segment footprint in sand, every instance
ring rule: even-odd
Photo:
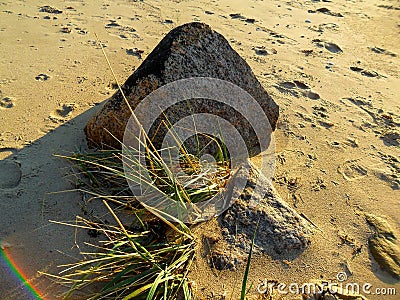
[[[322,33],[326,31],[324,30],[337,31],[339,30],[339,25],[338,25],[334,23],[324,23],[317,26],[318,25],[313,25],[309,27],[309,29],[317,32]]]
[[[136,31],[135,29],[129,26],[124,26],[120,24],[115,20],[109,20],[109,23],[105,25],[105,27],[108,33],[115,36],[119,37],[123,39],[128,39],[128,38],[132,39],[140,37],[135,33]]]
[[[377,72],[363,69],[363,68],[355,66],[350,66],[350,70],[351,70],[355,72],[359,73],[364,76],[369,77],[380,77],[380,76]]]
[[[303,82],[296,80],[292,80],[294,81],[289,81],[278,83],[280,84],[274,87],[277,89],[282,93],[290,94],[298,98],[299,96],[299,92],[295,89],[300,89],[303,96],[313,100],[317,100],[321,98],[320,97],[318,93],[313,92],[309,86]]]
[[[22,174],[20,164],[9,156],[1,160],[0,161],[0,189],[7,189],[14,188],[18,186],[21,180]],[[0,148],[0,154],[9,153],[14,153],[16,149],[6,148]]]
[[[49,118],[54,121],[59,121],[66,118],[70,117],[72,112],[77,106],[75,103],[70,103],[68,104],[63,104],[50,115]]]
[[[232,19],[238,19],[245,22],[251,24],[253,24],[257,21],[253,18],[248,18],[244,16],[239,13],[233,13],[229,15],[231,18]]]
[[[337,54],[338,53],[342,53],[343,51],[337,44],[330,42],[325,41],[320,39],[314,39],[312,42],[317,46],[321,48],[324,48],[328,50],[329,52]]]
[[[365,158],[361,158],[353,160],[349,160],[344,163],[338,167],[338,172],[348,181],[353,181],[361,179],[368,175],[372,175],[377,178],[383,181],[394,189],[399,189],[400,183],[400,179],[398,175],[399,166],[400,165],[396,164],[397,159],[390,156],[385,156],[387,157],[382,157],[382,161],[374,159],[369,159],[365,162]],[[364,162],[361,165],[361,160]]]
[[[396,146],[396,147],[400,146],[400,131],[390,130],[382,134],[381,138],[386,146]]]
[[[340,13],[334,12],[327,8],[323,7],[321,8],[319,8],[315,10],[308,10],[308,13],[321,13],[332,16],[339,17],[345,17]]]
[[[40,7],[39,12],[42,12],[56,14],[61,14],[62,12],[62,11],[56,8],[46,5],[47,6],[44,6]]]
[[[348,181],[352,181],[360,179],[366,176],[367,176],[368,172],[366,168],[359,164],[360,159],[355,159],[357,160],[349,160],[344,163],[344,164],[339,166],[338,168],[338,172]]]
[[[13,98],[9,97],[5,97],[0,100],[0,109],[9,109],[15,106],[15,104]]]
[[[397,54],[389,51],[385,49],[377,47],[370,47],[372,48],[368,48],[372,51],[378,54],[383,54],[388,55],[393,57],[397,57]]]
[[[130,55],[135,56],[140,59],[142,59],[142,55],[144,52],[144,50],[141,50],[137,48],[133,48],[129,49],[126,49],[126,54]]]

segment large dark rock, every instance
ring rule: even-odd
[[[249,66],[229,44],[227,40],[220,34],[212,30],[208,25],[196,22],[179,26],[168,33],[124,84],[122,89],[133,109],[150,93],[160,87],[176,80],[193,77],[210,77],[228,81],[240,87],[246,91],[257,101],[268,118],[272,129],[275,129],[279,113],[279,109],[277,105],[264,89],[256,78]],[[149,135],[157,134],[153,141],[159,147],[167,130],[167,128],[158,128],[162,118],[167,118],[169,123],[173,124],[183,117],[196,113],[208,113],[222,117],[234,124],[245,141],[251,154],[255,154],[259,148],[258,140],[254,131],[247,120],[232,108],[220,102],[208,99],[191,99],[189,108],[187,104],[182,102],[171,107],[154,123]],[[126,125],[131,113],[123,99],[121,94],[118,90],[88,123],[85,128],[87,139],[90,147],[109,148],[122,148],[118,140],[122,141]]]

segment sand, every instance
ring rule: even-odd
[[[73,229],[48,221],[73,221],[81,213],[82,195],[77,192],[60,192],[74,189],[71,166],[53,154],[68,154],[86,147],[83,128],[88,119],[113,92],[115,82],[95,38],[95,32],[102,42],[118,79],[123,82],[170,29],[192,20],[206,22],[228,39],[235,50],[248,62],[259,80],[281,108],[280,125],[275,134],[277,145],[277,164],[274,183],[281,196],[299,212],[305,214],[318,228],[311,245],[302,255],[289,261],[275,260],[265,255],[254,257],[250,277],[254,298],[257,284],[265,279],[272,279],[289,284],[293,282],[303,283],[315,279],[336,280],[336,273],[345,272],[348,277],[346,282],[369,283],[375,288],[395,287],[400,294],[400,283],[381,270],[368,251],[368,238],[374,233],[366,222],[364,213],[371,213],[386,219],[400,237],[400,162],[400,104],[399,100],[400,84],[400,7],[398,1],[227,1],[135,1],[125,0],[81,1],[5,1],[0,2],[0,235],[2,250],[20,272],[45,299],[56,299],[61,290],[37,271],[58,273],[57,265],[79,258]],[[199,295],[219,299],[224,293],[236,300],[244,271],[211,271],[200,257],[190,275]],[[4,255],[0,264],[0,294],[2,299],[34,299],[11,270]],[[398,295],[366,295],[370,299],[398,299]],[[78,244],[92,240],[84,233],[78,236]]]

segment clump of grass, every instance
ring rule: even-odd
[[[86,293],[85,299],[175,299],[178,295],[183,299],[191,299],[191,294],[186,276],[194,257],[194,240],[189,228],[177,220],[177,224],[164,229],[165,232],[155,231],[147,221],[138,218],[140,228],[128,228],[123,224],[107,202],[102,200],[116,221],[116,225],[112,225],[98,222],[93,222],[83,218],[78,218],[78,222],[70,225],[79,228],[93,230],[106,238],[100,245],[91,245],[96,251],[83,253],[84,259],[75,263],[61,266],[65,269],[58,275],[47,275],[55,279],[58,283],[71,286],[69,292],[65,295],[64,299],[74,299],[75,294],[82,292]]]
[[[89,153],[76,153],[70,156],[60,156],[73,162],[78,169],[76,188],[92,195],[92,199],[101,199],[115,220],[115,225],[78,217],[76,224],[61,223],[90,231],[107,238],[98,245],[91,245],[94,251],[82,253],[83,259],[75,263],[61,266],[65,269],[57,275],[49,275],[59,283],[70,286],[69,292],[65,295],[65,299],[73,299],[74,295],[84,292],[87,299],[174,299],[191,299],[192,295],[186,277],[194,257],[194,239],[189,227],[181,221],[170,216],[166,217],[163,212],[150,207],[145,207],[153,216],[149,219],[149,213],[144,213],[144,209],[132,195],[127,183],[122,161],[122,150],[108,150]],[[151,150],[147,148],[148,155],[144,168],[148,168],[153,179],[151,186],[177,201],[186,201],[194,203],[203,201],[220,191],[229,175],[229,161],[222,161],[205,167],[198,157],[187,153],[180,155],[179,160],[182,171],[181,176],[171,176],[172,172],[156,153],[148,154]],[[128,210],[132,215],[132,222],[128,225],[122,224],[115,209],[110,208],[109,201]],[[154,214],[157,218],[157,229],[154,230]]]
[[[147,165],[142,164],[137,160],[130,158],[130,162],[140,168],[134,168],[142,172],[144,168],[149,172],[152,180],[151,187],[157,189],[170,198],[176,201],[184,203],[197,203],[205,201],[211,198],[224,188],[230,176],[230,164],[228,156],[223,153],[223,145],[218,145],[218,152],[214,155],[215,163],[210,163],[199,158],[201,151],[197,151],[197,155],[192,154],[182,146],[179,150],[179,155],[177,159],[170,159],[166,162],[164,158],[148,148],[146,148],[146,159]],[[211,144],[217,140],[209,136]],[[141,175],[134,172],[133,176],[137,178]],[[176,168],[180,168],[180,172],[175,172]]]

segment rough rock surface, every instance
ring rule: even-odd
[[[207,257],[207,261],[210,267],[220,270],[236,270],[238,266],[246,262],[253,238],[254,233],[257,229],[255,241],[253,248],[253,254],[266,253],[275,259],[292,259],[300,255],[310,243],[311,236],[315,232],[315,228],[284,201],[273,187],[271,181],[258,172],[251,163],[245,189],[239,194],[233,194],[233,204],[216,220],[211,220],[202,224],[196,229],[195,234],[201,236],[200,243],[202,251],[198,253],[203,257]],[[265,189],[259,190],[256,186],[260,185]]]
[[[123,85],[122,89],[133,109],[151,92],[168,83],[181,79],[193,77],[210,77],[228,81],[240,87],[246,91],[259,103],[269,120],[271,127],[275,129],[279,113],[279,109],[277,105],[264,89],[254,75],[250,67],[229,44],[227,40],[220,34],[214,31],[206,24],[195,22],[182,25],[169,32]],[[180,119],[194,113],[208,113],[222,117],[234,124],[245,141],[251,153],[257,152],[258,140],[248,121],[235,110],[222,103],[208,99],[191,99],[189,108],[187,104],[182,102],[169,108],[167,112],[156,121],[150,132],[150,138],[157,130],[157,134],[153,142],[159,146],[166,129],[158,128],[162,118],[167,118],[169,123],[173,124]],[[109,148],[107,147],[120,148],[120,144],[115,138],[122,141],[126,124],[131,114],[120,92],[118,90],[88,123],[85,128],[88,143],[90,147]]]
[[[226,241],[248,252],[250,248],[255,230],[257,230],[253,252],[264,252],[276,257],[284,257],[288,258],[296,256],[303,252],[310,243],[310,237],[314,230],[310,223],[301,216],[282,199],[273,186],[271,182],[256,170],[254,166],[250,170],[250,174],[245,188],[243,192],[233,204],[220,218],[220,223],[222,230],[222,234]],[[263,193],[255,188],[257,180],[264,188]]]
[[[381,268],[390,274],[395,278],[400,279],[400,249],[399,242],[393,230],[389,224],[383,219],[374,215],[370,214],[366,214],[366,219],[369,224],[374,227],[376,232],[369,240],[369,248],[372,255]]]

